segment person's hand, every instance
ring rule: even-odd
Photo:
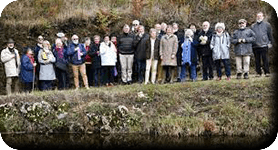
[[[241,43],[242,41],[242,39],[238,39],[238,42]]]
[[[193,41],[192,37],[189,37],[189,41],[192,42],[193,42]]]
[[[37,63],[33,63],[33,67],[36,67]]]
[[[174,59],[175,57],[175,55],[172,55],[171,58]]]
[[[242,42],[245,43],[247,41],[244,39],[242,39]]]
[[[160,56],[160,59],[163,60],[163,56]]]
[[[272,44],[268,44],[268,48],[272,48]]]
[[[12,58],[15,58],[17,56],[14,54],[12,54]]]

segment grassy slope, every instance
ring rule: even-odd
[[[207,133],[212,133],[216,135],[261,135],[270,134],[274,126],[273,110],[274,112],[273,97],[273,87],[271,83],[271,78],[258,78],[252,77],[248,80],[239,80],[233,79],[229,82],[224,80],[219,82],[216,81],[194,82],[158,85],[143,85],[135,84],[128,86],[122,86],[93,88],[89,90],[82,89],[78,91],[71,90],[63,91],[36,92],[32,95],[16,95],[9,97],[1,96],[0,103],[4,103],[20,101],[39,102],[43,100],[50,103],[52,106],[56,105],[63,112],[69,113],[67,119],[62,122],[58,120],[53,120],[50,116],[43,119],[45,123],[54,126],[62,126],[72,121],[78,122],[84,125],[86,132],[94,123],[89,124],[85,118],[86,114],[97,114],[111,117],[112,112],[120,105],[126,106],[129,110],[125,121],[129,132],[179,136],[186,136],[190,135],[197,136]],[[16,127],[11,127],[7,130],[11,131],[15,130],[27,130],[20,126],[20,121]],[[8,124],[12,124],[19,119],[15,116],[14,119],[8,119],[2,122]],[[117,125],[118,122],[110,123],[115,133],[120,131]],[[143,97],[138,96],[138,92],[143,92]]]

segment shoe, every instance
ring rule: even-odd
[[[270,73],[266,73],[265,76],[266,77],[270,77]]]
[[[209,79],[205,78],[207,79],[202,79],[202,81],[207,81]]]
[[[89,90],[90,89],[87,85],[86,89]]]
[[[221,77],[219,77],[215,80],[220,81],[221,81]]]
[[[248,74],[249,73],[245,73],[244,75],[244,79],[249,79]]]
[[[80,88],[78,87],[76,87],[75,90],[76,91]]]
[[[227,77],[226,80],[229,81],[231,80],[231,77]]]
[[[236,77],[237,75],[236,79],[241,79],[242,73],[237,73],[237,74]]]
[[[195,82],[196,82],[196,79],[193,79],[190,81]]]
[[[258,73],[254,76],[257,77],[261,77],[263,75]]]

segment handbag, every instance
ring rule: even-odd
[[[57,61],[55,64],[56,67],[64,71],[67,71],[68,69],[68,65],[65,63],[64,63]]]

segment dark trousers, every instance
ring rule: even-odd
[[[212,56],[202,56],[203,74],[203,80],[207,80],[208,78],[212,79],[214,78],[213,73],[213,63]]]
[[[30,93],[32,90],[32,88],[33,82],[24,82],[22,83],[23,87],[23,91],[26,93]]]
[[[69,87],[69,83],[68,85],[69,81],[68,72],[64,70],[62,70],[58,68],[55,69],[56,76],[58,80],[58,88],[59,90],[66,89]]]
[[[93,79],[94,83],[94,86],[97,87],[102,85],[103,84],[102,75],[103,77],[102,68],[100,67],[96,67],[98,68],[92,67],[92,71],[94,76],[94,81]]]
[[[263,62],[263,69],[265,74],[268,73],[270,73],[269,68],[269,64],[268,51],[268,47],[265,47],[261,48],[253,48],[253,51],[255,59],[256,72],[259,74],[262,74],[261,67],[261,59]]]
[[[215,60],[215,64],[217,72],[218,77],[221,77],[222,76],[222,72],[221,69],[222,71],[221,65],[221,61],[224,65],[225,71],[226,76],[229,77],[231,76],[231,72],[230,61],[229,59],[218,59],[220,60]]]
[[[137,60],[137,67],[138,71],[137,69],[138,73],[137,71],[138,77],[138,82],[142,83],[144,80],[146,68],[146,60]]]
[[[86,73],[88,80],[88,85],[91,86],[93,85],[93,75],[92,64],[86,64]]]
[[[40,80],[41,82],[41,89],[42,91],[47,90],[52,90],[53,85],[52,87],[52,85],[53,81],[51,80]]]
[[[113,72],[114,74],[114,67],[116,66],[102,66],[103,70],[103,80],[104,84],[111,83],[115,82],[114,81],[114,77]]]
[[[163,76],[162,83],[168,82],[172,83],[173,82],[174,74],[176,66],[163,66]]]

